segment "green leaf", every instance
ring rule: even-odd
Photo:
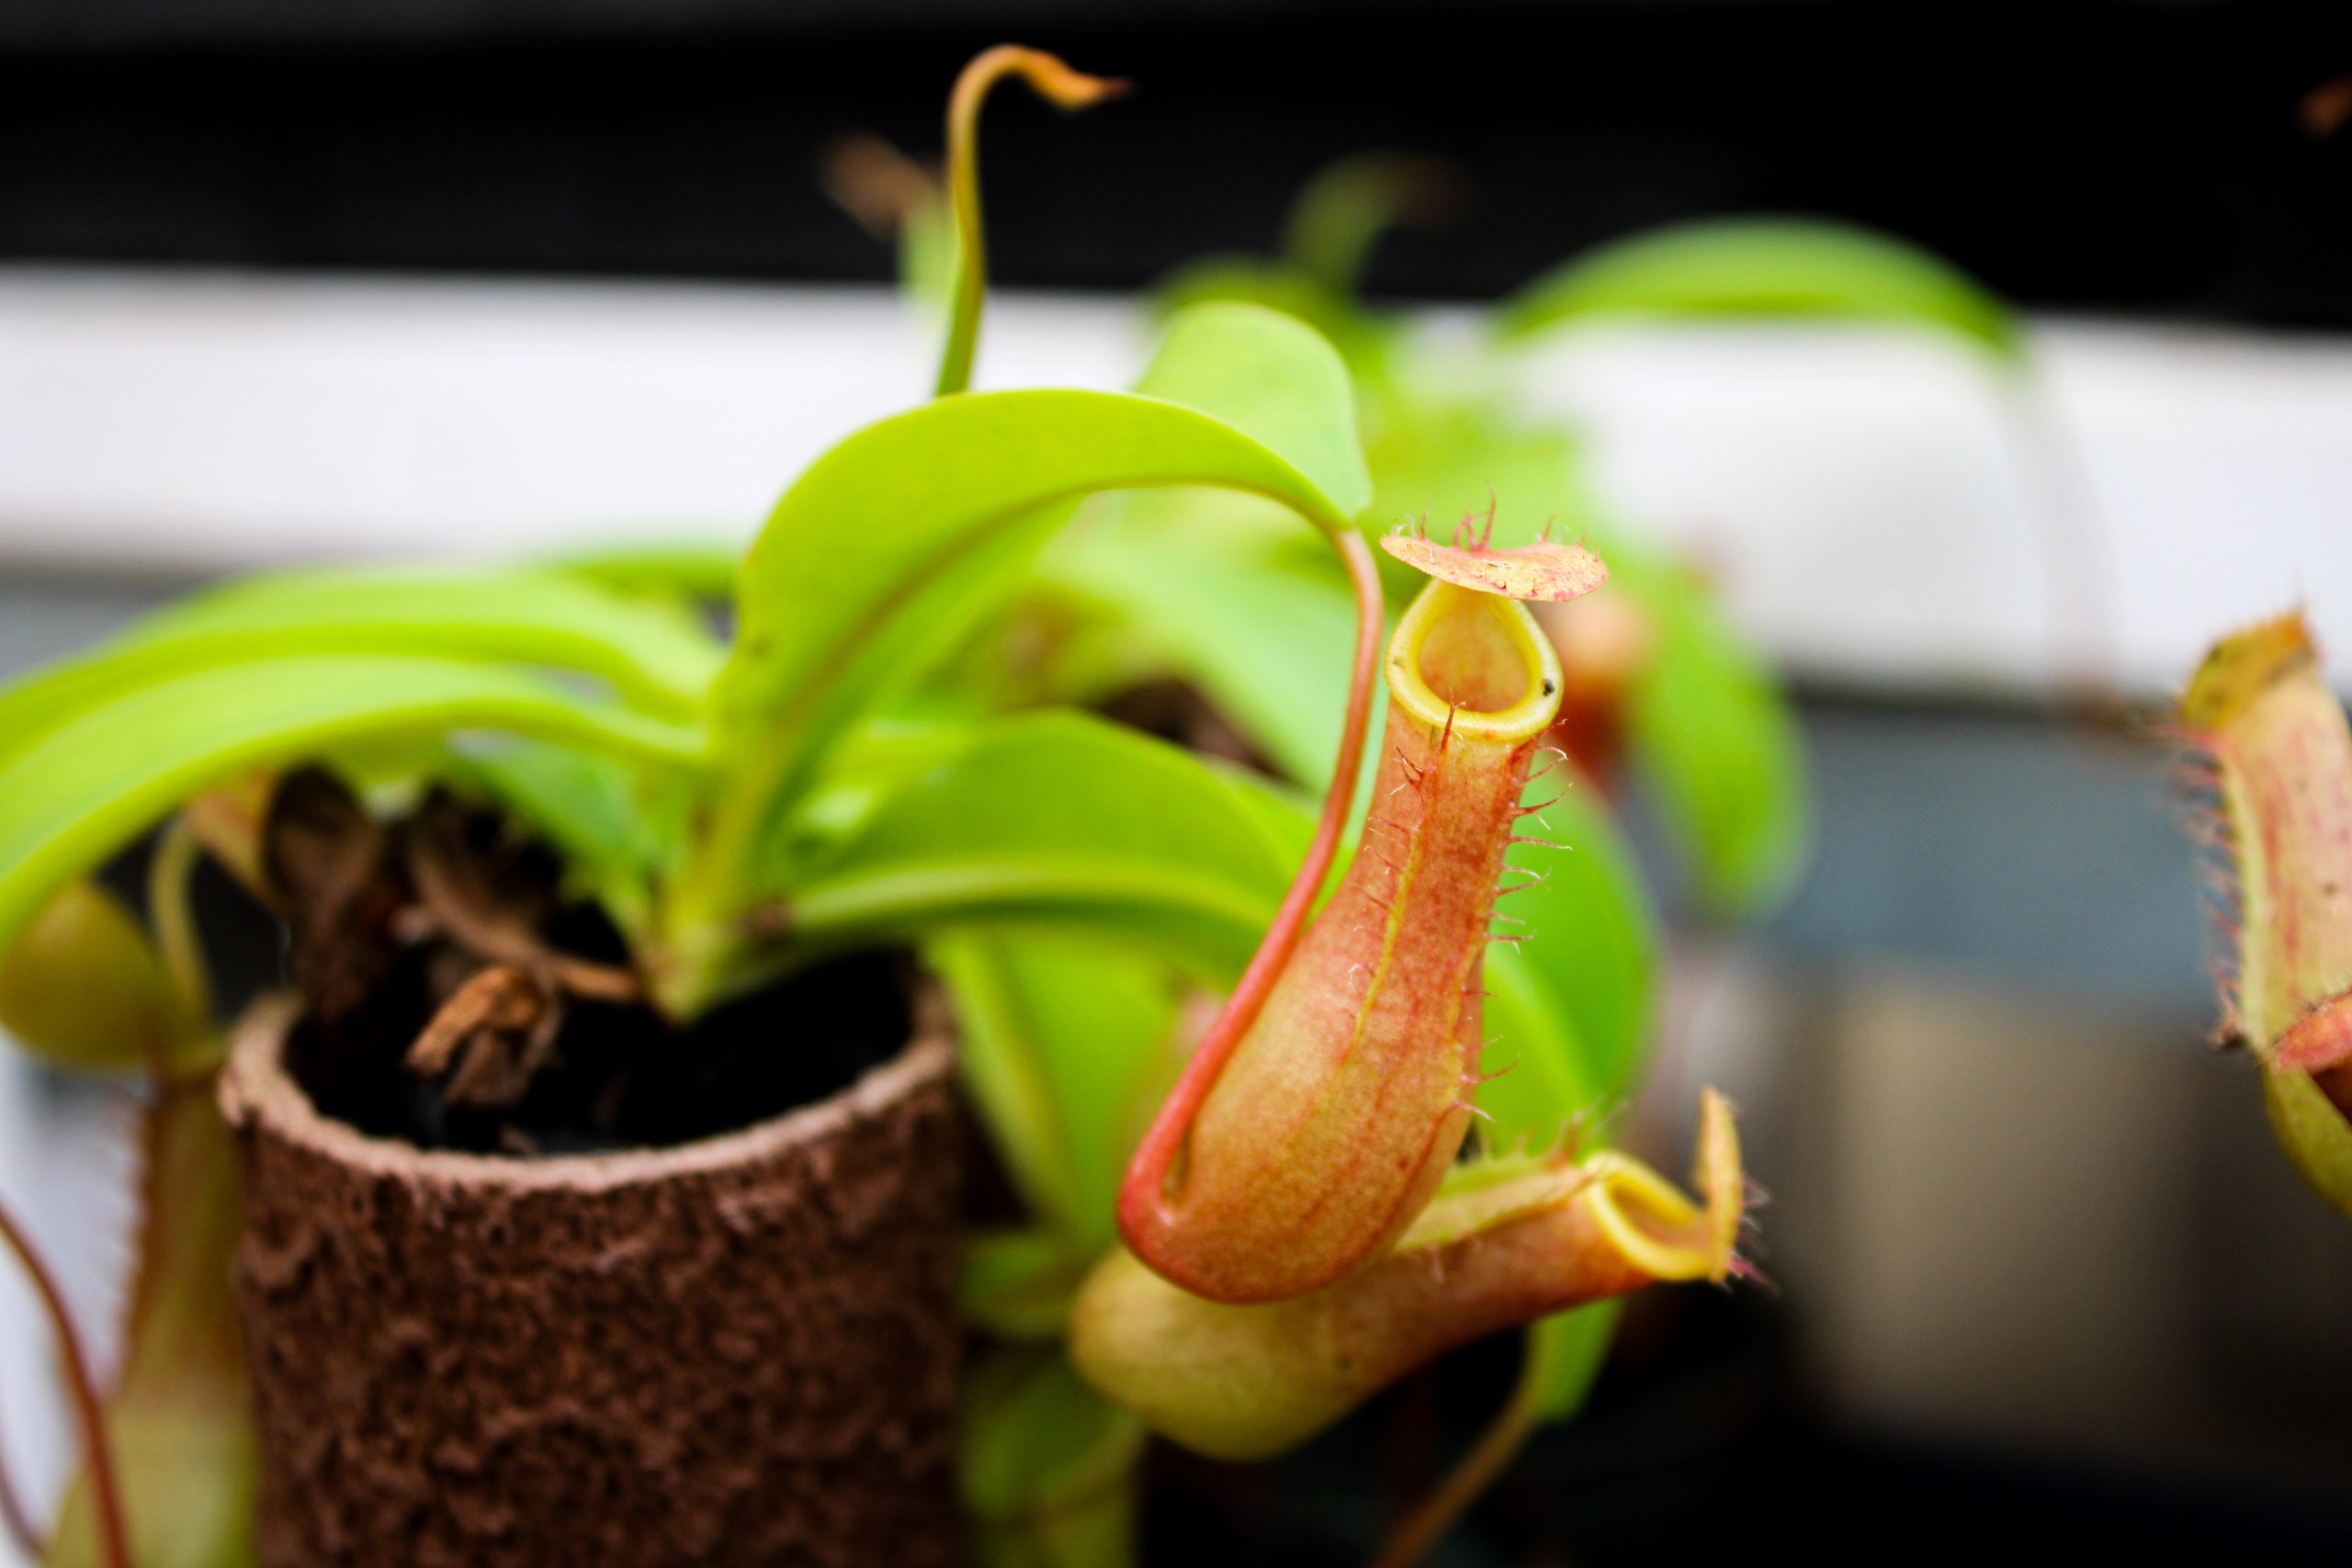
[[[1085,495],[1125,489],[1206,484],[1267,496],[1330,533],[1350,526],[1355,493],[1342,447],[1354,430],[1346,378],[1330,349],[1304,327],[1269,312],[1220,310],[1203,326],[1182,322],[1170,332],[1170,360],[1149,377],[1160,389],[1229,406],[1232,416],[1296,447],[1295,461],[1223,417],[1155,397],[1065,389],[955,395],[863,429],[821,457],[784,496],[746,560],[739,592],[739,646],[717,683],[717,713],[728,744],[761,755],[747,777],[763,812],[782,807],[805,788],[818,751],[862,708],[955,647],[1013,584],[1013,573]],[[1235,355],[1252,376],[1233,379],[1216,355]],[[1336,498],[1318,481],[1342,485]]]
[[[1500,1151],[1551,1146],[1576,1131],[1621,1088],[1605,1080],[1602,1065],[1582,1043],[1572,1010],[1519,948],[1489,950],[1486,970],[1487,1029],[1497,1043],[1486,1055],[1483,1071],[1503,1073],[1479,1086],[1476,1103],[1487,1119],[1482,1135],[1489,1147]],[[1523,1373],[1538,1420],[1564,1419],[1580,1406],[1618,1320],[1616,1303],[1601,1303],[1545,1318],[1527,1329],[1528,1365]]]
[[[2024,346],[2019,321],[2000,299],[1957,268],[1919,248],[1860,227],[1803,220],[1746,219],[1685,224],[1629,237],[1559,265],[1505,303],[1495,319],[1494,334],[1502,341],[1521,340],[1551,329],[1611,316],[1819,316],[1882,321],[1950,332],[2007,361],[2020,359]]]
[[[1500,944],[1488,950],[1483,979],[1488,994],[1483,1018],[1490,1044],[1481,1055],[1481,1071],[1489,1076],[1478,1088],[1475,1100],[1481,1114],[1480,1135],[1488,1147],[1502,1153],[1552,1146],[1607,1103],[1604,1085],[1573,1017],[1521,952]]]
[[[67,689],[107,692],[203,665],[308,653],[392,653],[545,665],[609,681],[622,697],[662,712],[695,712],[723,659],[718,640],[692,618],[558,573],[520,569],[404,569],[338,567],[258,576],[167,606],[104,648],[56,670]],[[31,691],[21,685],[0,703],[0,728],[22,716],[8,704],[29,700]]]
[[[1095,1259],[1092,1254],[1077,1251],[1066,1233],[1046,1228],[1015,1228],[982,1232],[966,1236],[959,1269],[958,1309],[967,1322],[993,1336],[1012,1340],[1058,1341],[1066,1329],[1072,1301]]]
[[[1803,736],[1777,679],[1725,621],[1702,583],[1684,569],[1617,544],[1601,543],[1613,580],[1649,616],[1656,638],[1655,649],[1627,698],[1628,734],[1634,764],[1702,905],[1720,914],[1747,919],[1765,910],[1786,894],[1802,870],[1809,830]]]
[[[255,660],[208,668],[129,691],[64,723],[0,765],[0,947],[67,881],[96,867],[154,820],[216,782],[357,743],[484,728],[571,741],[616,753],[682,764],[699,761],[703,739],[695,730],[576,697],[524,671],[435,659],[350,656]]]
[[[1529,842],[1512,847],[1503,885],[1510,889],[1498,902],[1498,931],[1526,934],[1511,950],[1548,1003],[1563,1010],[1574,1026],[1579,1059],[1577,1077],[1590,1097],[1580,1110],[1614,1101],[1629,1090],[1649,1041],[1657,982],[1657,921],[1637,863],[1597,788],[1563,765],[1530,785],[1528,801],[1550,803],[1521,824],[1521,832],[1561,847]]]
[[[1214,256],[1187,264],[1163,280],[1154,290],[1154,312],[1164,319],[1208,304],[1248,304],[1275,310],[1300,320],[1328,340],[1359,375],[1377,375],[1398,333],[1389,323],[1361,310],[1357,304],[1288,263],[1247,256]]]
[[[623,697],[662,712],[683,716],[697,709],[721,660],[718,643],[688,618],[556,574],[530,571],[332,570],[271,575],[218,589],[162,611],[96,651],[51,663],[0,694],[0,761],[96,703],[133,687],[209,666],[304,655],[395,654],[530,663],[575,671],[610,682]]]
[[[676,601],[723,601],[732,593],[742,554],[741,546],[718,538],[723,529],[681,530],[714,536],[707,541],[617,544],[547,558],[543,569],[584,580],[616,593]]]
[[[1116,1242],[1114,1206],[1125,1159],[1148,1116],[1142,1096],[1156,1087],[1176,1027],[1179,994],[1166,965],[1123,944],[1081,935],[969,931],[944,934],[925,946],[928,965],[944,979],[956,1004],[960,1034],[959,1069],[992,1142],[1029,1211],[1067,1238],[1069,1252],[1089,1258]]]
[[[1608,1347],[1622,1314],[1623,1301],[1614,1299],[1593,1303],[1541,1320],[1527,1330],[1525,1352],[1531,1360],[1523,1374],[1529,1380],[1537,1419],[1548,1422],[1566,1419],[1581,1408],[1604,1363]]]
[[[828,752],[820,776],[770,850],[770,881],[779,886],[790,879],[792,867],[818,858],[861,826],[881,802],[921,773],[957,753],[973,739],[977,726],[995,716],[995,709],[967,701],[964,694],[927,690],[924,702],[895,705],[890,712],[870,716],[846,732]]]
[[[1498,898],[1497,931],[1525,940],[1490,944],[1486,958],[1486,1032],[1490,1042],[1480,1070],[1492,1075],[1476,1092],[1487,1144],[1499,1150],[1552,1145],[1589,1119],[1611,1108],[1630,1087],[1647,1043],[1657,983],[1657,921],[1632,853],[1589,784],[1567,780],[1566,767],[1530,784],[1529,801],[1551,800],[1537,818],[1525,818],[1521,831],[1549,841],[1512,846],[1502,886],[1522,889]]]
[[[1313,787],[1327,778],[1338,745],[1350,673],[1355,606],[1344,584],[1333,578],[1313,577],[1240,551],[1191,544],[1164,528],[1074,532],[1040,568],[1045,580],[1115,618],[1147,649],[1149,661],[1194,683],[1244,736],[1287,776]]]
[[[1353,389],[1345,364],[1329,343],[1303,321],[1282,312],[1245,302],[1207,303],[1174,316],[1136,391],[1211,413],[1280,455],[1342,510],[1353,515],[1370,503],[1374,491],[1355,420]]]
[[[1363,269],[1378,238],[1399,226],[1426,225],[1448,213],[1455,206],[1455,180],[1450,166],[1432,157],[1397,152],[1367,152],[1341,158],[1319,169],[1295,197],[1285,224],[1282,254],[1301,272],[1346,298],[1359,294]]]
[[[1295,865],[1295,854],[1266,818],[1261,788],[1209,766],[1178,749],[1100,720],[1064,712],[1019,716],[990,727],[964,751],[895,794],[828,860],[794,880],[786,905],[797,939],[816,945],[901,939],[972,922],[1053,927],[1145,942],[1210,977],[1229,977],[1253,949]]]
[[[1498,911],[1527,920],[1527,942],[1490,948],[1486,964],[1487,1049],[1482,1071],[1502,1073],[1480,1086],[1477,1097],[1488,1145],[1500,1150],[1555,1145],[1628,1093],[1649,1040],[1656,989],[1657,931],[1654,914],[1632,855],[1589,784],[1577,781],[1523,829],[1565,847],[1515,845],[1509,864],[1546,875],[1540,885],[1507,874],[1506,885],[1526,885],[1498,903]],[[1581,1405],[1617,1322],[1617,1303],[1600,1303],[1545,1319],[1528,1329],[1526,1381],[1538,1419],[1562,1420]],[[1558,773],[1531,784],[1530,798],[1540,798],[1562,778]]]
[[[1355,297],[1363,264],[1382,233],[1401,224],[1425,222],[1441,215],[1452,197],[1446,171],[1431,160],[1408,154],[1377,152],[1343,158],[1317,172],[1292,202],[1280,257],[1214,256],[1186,265],[1154,290],[1155,304],[1162,312],[1211,300],[1247,301],[1280,310],[1310,324],[1339,349],[1359,377],[1374,385],[1387,382],[1392,354],[1405,335],[1395,321],[1363,307]]]
[[[1022,1348],[991,1350],[976,1367],[967,1387],[959,1453],[960,1490],[972,1523],[972,1559],[983,1568],[1117,1568],[1133,1561],[1137,1471],[1147,1437],[1139,1421],[1089,1389],[1058,1350]]]
[[[209,1077],[164,1089],[144,1116],[139,1242],[120,1370],[104,1413],[135,1559],[141,1568],[245,1568],[254,1561],[254,1514],[259,1477],[258,1448],[233,1285],[232,1258],[241,1229],[234,1142],[214,1102]],[[103,1568],[85,1477],[78,1476],[68,1491],[44,1561],[48,1568]]]

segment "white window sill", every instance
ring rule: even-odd
[[[924,395],[928,336],[887,292],[851,288],[258,277],[189,272],[13,267],[0,279],[0,561],[210,572],[327,556],[498,554],[662,532],[745,536],[798,467],[846,431]],[[2217,630],[2306,599],[2331,639],[2339,683],[2352,678],[2352,343],[2052,321],[2036,333],[2051,405],[2076,443],[2097,515],[2080,514],[2053,558],[2019,444],[1987,372],[1953,349],[1880,333],[1789,328],[1611,329],[1550,349],[1528,367],[1534,397],[1583,420],[1606,491],[1620,509],[1707,560],[1741,618],[1776,657],[1805,677],[1914,693],[2030,695],[2084,655],[2140,697],[2172,691]],[[1130,306],[1104,299],[1014,294],[990,311],[982,384],[1121,386],[1141,362],[1146,332]]]

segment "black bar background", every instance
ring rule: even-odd
[[[2352,130],[2314,141],[2295,114],[2305,91],[2352,68],[2352,8],[2262,4],[1775,0],[1555,4],[1247,4],[684,3],[629,0],[400,6],[0,0],[0,256],[272,266],[807,279],[881,278],[890,259],[819,195],[811,169],[830,136],[863,127],[929,152],[946,82],[973,49],[1010,35],[1138,82],[1137,96],[1069,124],[1011,94],[991,113],[989,146],[997,274],[1011,284],[1128,288],[1204,250],[1264,247],[1297,183],[1330,157],[1372,146],[1439,152],[1462,165],[1473,203],[1448,233],[1397,235],[1375,258],[1375,289],[1428,298],[1487,298],[1596,240],[1681,216],[1770,209],[1856,217],[1937,247],[2028,303],[2297,326],[2352,326]]]

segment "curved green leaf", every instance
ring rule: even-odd
[[[1511,949],[1549,1003],[1562,1010],[1574,1023],[1587,1110],[1619,1100],[1630,1088],[1649,1042],[1657,983],[1658,923],[1638,864],[1596,788],[1565,764],[1530,785],[1529,801],[1550,803],[1521,824],[1521,834],[1549,842],[1515,845],[1509,853],[1504,895],[1498,900],[1497,931],[1522,937]]]
[[[1488,996],[1486,1016],[1491,1044],[1481,1070],[1502,1075],[1482,1083],[1476,1098],[1486,1122],[1482,1135],[1489,1147],[1502,1152],[1553,1145],[1575,1133],[1618,1091],[1577,1031],[1574,1013],[1522,952],[1508,947],[1489,950],[1485,976]],[[1616,1321],[1615,1303],[1602,1303],[1548,1317],[1528,1327],[1525,1354],[1531,1359],[1522,1374],[1538,1419],[1563,1420],[1579,1406],[1597,1371]]]
[[[1327,340],[1294,316],[1255,304],[1228,301],[1201,305],[1175,315],[1136,391],[1210,413],[1279,454],[1340,508],[1352,515],[1370,503],[1374,491],[1355,420],[1353,387],[1343,361]]]
[[[1551,1145],[1628,1093],[1647,1046],[1656,997],[1657,937],[1655,916],[1630,850],[1590,785],[1562,771],[1530,784],[1530,800],[1557,795],[1523,830],[1562,847],[1514,845],[1504,884],[1525,889],[1499,899],[1498,911],[1526,923],[1498,928],[1525,934],[1526,941],[1490,948],[1487,967],[1488,1049],[1482,1070],[1502,1074],[1480,1086],[1477,1097],[1491,1147]],[[1578,1409],[1598,1371],[1618,1317],[1617,1303],[1601,1303],[1545,1319],[1528,1329],[1524,1378],[1539,1420],[1562,1420]]]
[[[1100,1253],[1078,1251],[1063,1231],[1041,1227],[986,1230],[965,1236],[959,1266],[958,1309],[967,1322],[993,1336],[1009,1340],[1058,1341],[1066,1329],[1072,1301]]]
[[[719,528],[680,530],[712,537],[684,542],[653,542],[613,544],[545,558],[542,568],[582,579],[616,592],[675,600],[723,601],[731,594],[743,552],[739,544],[721,541]]]
[[[749,772],[765,811],[790,801],[805,785],[817,750],[878,694],[956,646],[999,597],[981,585],[1010,591],[1012,575],[1081,497],[1106,491],[1186,485],[1219,487],[1264,495],[1331,533],[1351,525],[1349,496],[1334,497],[1312,475],[1348,485],[1341,438],[1353,441],[1352,400],[1336,355],[1306,328],[1272,313],[1224,307],[1199,326],[1182,321],[1170,332],[1170,360],[1152,373],[1161,389],[1230,406],[1234,416],[1297,448],[1295,461],[1222,416],[1157,397],[1067,389],[954,395],[857,432],[820,458],[780,501],[745,564],[739,587],[739,645],[716,685],[716,712],[727,744],[756,749],[763,761]],[[1238,383],[1217,372],[1216,355],[1242,355],[1256,374]]]
[[[526,672],[441,660],[352,656],[256,660],[206,669],[133,689],[62,724],[0,766],[0,947],[67,880],[97,865],[155,819],[217,781],[357,743],[485,728],[572,741],[595,749],[681,763],[700,760],[700,732],[578,697]]]
[[[794,881],[785,903],[797,939],[814,944],[888,940],[977,922],[1053,927],[1145,942],[1200,973],[1227,978],[1251,953],[1295,865],[1295,852],[1267,822],[1257,787],[1206,765],[1179,749],[1083,715],[1046,712],[992,725],[968,749],[888,797],[830,859]]]
[[[1192,681],[1238,729],[1286,776],[1313,787],[1326,779],[1337,749],[1349,681],[1354,606],[1343,582],[1302,573],[1236,550],[1193,544],[1156,526],[1077,534],[1061,543],[1039,570],[1046,581],[1113,615],[1147,650],[1150,662]]]
[[[1634,765],[1702,904],[1721,914],[1752,918],[1784,896],[1803,868],[1808,833],[1807,785],[1802,732],[1775,675],[1725,621],[1702,583],[1677,564],[1604,541],[1614,583],[1636,602],[1650,620],[1656,646],[1627,698],[1627,729]]]
[[[77,715],[130,688],[211,665],[311,655],[396,655],[507,661],[570,670],[609,682],[624,698],[677,716],[696,711],[720,662],[719,645],[688,618],[554,573],[524,570],[447,571],[336,569],[277,574],[222,587],[167,608],[96,650],[49,664],[0,693],[0,761]]]
[[[1525,1353],[1530,1360],[1522,1374],[1529,1382],[1535,1415],[1540,1421],[1554,1422],[1570,1417],[1582,1406],[1604,1363],[1609,1345],[1622,1314],[1622,1299],[1601,1301],[1541,1320],[1526,1330]]]
[[[2008,361],[2023,355],[2021,325],[2005,303],[1964,273],[1923,249],[1860,227],[1807,220],[1741,219],[1685,224],[1632,236],[1570,260],[1540,277],[1499,309],[1492,330],[1499,341],[1521,340],[1548,330],[1612,315],[1788,315],[1845,317],[1918,325],[1950,332]]]
[[[1205,305],[1240,303],[1278,311],[1305,322],[1330,343],[1359,375],[1376,374],[1397,333],[1390,324],[1363,311],[1354,300],[1336,293],[1290,263],[1237,255],[1207,257],[1186,265],[1161,280],[1154,290],[1153,308],[1163,319]]]
[[[1563,792],[1555,775],[1530,784],[1530,799],[1559,795],[1522,829],[1550,842],[1513,846],[1502,886],[1522,888],[1498,900],[1497,933],[1518,939],[1490,944],[1485,964],[1487,1047],[1480,1070],[1492,1076],[1476,1091],[1486,1143],[1501,1151],[1553,1145],[1623,1096],[1646,1045],[1656,983],[1656,920],[1629,850],[1604,808],[1588,798],[1582,784]]]
[[[1148,1109],[1138,1103],[1174,1033],[1180,998],[1166,966],[1127,946],[1081,935],[966,931],[946,933],[925,946],[928,965],[947,984],[960,1029],[959,1069],[999,1155],[1030,1212],[1069,1239],[1071,1253],[1090,1258],[1115,1243],[1114,1202],[1124,1166]]]
[[[1559,1002],[1525,957],[1507,944],[1489,947],[1483,977],[1487,995],[1484,1019],[1488,1043],[1481,1057],[1481,1071],[1489,1076],[1478,1087],[1475,1100],[1482,1117],[1480,1135],[1488,1147],[1502,1153],[1553,1146],[1606,1103],[1601,1078],[1589,1057],[1573,1014]]]
[[[699,705],[722,660],[723,649],[695,617],[605,589],[577,572],[530,568],[421,568],[358,567],[300,570],[242,580],[188,598],[153,615],[124,640],[132,643],[199,633],[277,632],[288,640],[317,639],[293,651],[392,651],[509,660],[572,669],[610,680],[623,694],[685,709]]]
[[[956,754],[974,739],[975,727],[996,716],[994,711],[964,700],[963,693],[926,692],[922,702],[896,705],[889,713],[871,714],[843,734],[829,750],[821,773],[771,849],[768,879],[780,886],[789,881],[793,867],[822,855],[824,849],[854,830],[881,801],[924,771]]]
[[[1135,1417],[1091,1391],[1057,1349],[1018,1348],[994,1349],[977,1365],[966,1389],[958,1461],[962,1501],[971,1518],[970,1560],[981,1568],[1119,1568],[1134,1560],[1136,1494],[1147,1432]]]

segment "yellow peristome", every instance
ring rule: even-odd
[[[2242,716],[2254,703],[2301,669],[2317,665],[2317,650],[2305,618],[2297,611],[2241,629],[2213,645],[2191,679],[2180,704],[2181,721],[2195,730],[2215,729]]]
[[[1586,1163],[1594,1179],[1585,1197],[1602,1230],[1628,1260],[1661,1281],[1721,1280],[1731,1270],[1744,1204],[1737,1138],[1727,1101],[1711,1089],[1702,1099],[1701,1135],[1693,1179],[1706,1205],[1702,1208],[1649,1168],[1618,1153],[1603,1152]]]
[[[1556,716],[1561,674],[1556,651],[1525,608],[1516,602],[1442,582],[1433,582],[1412,603],[1391,639],[1386,668],[1391,699],[1427,725],[1479,739],[1516,741],[1542,734]]]

